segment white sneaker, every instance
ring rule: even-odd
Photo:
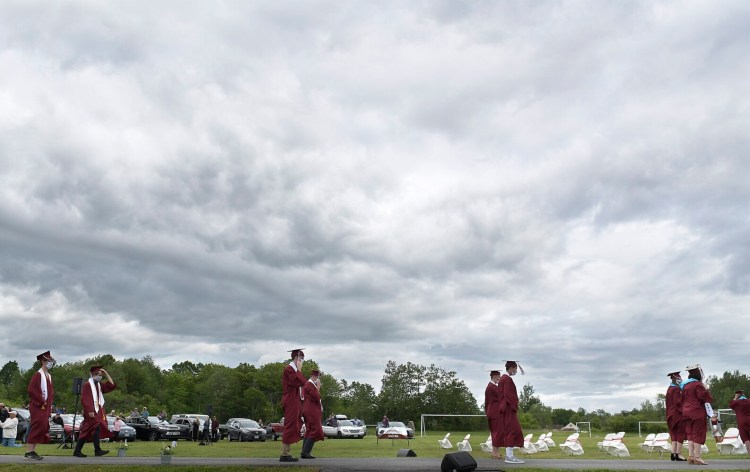
[[[519,459],[514,456],[512,457],[506,457],[505,462],[504,460],[505,463],[516,464],[523,464],[526,462],[524,461]]]

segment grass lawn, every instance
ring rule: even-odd
[[[425,437],[417,437],[409,442],[402,440],[377,440],[372,433],[363,439],[330,439],[317,443],[313,452],[317,457],[364,458],[394,458],[400,448],[413,449],[419,458],[441,458],[449,451],[441,448],[437,443],[446,433],[438,431],[428,431]],[[210,446],[201,446],[197,443],[186,441],[177,441],[176,457],[278,458],[281,446],[280,441],[253,442],[229,442],[225,439]],[[614,458],[599,451],[597,445],[604,437],[600,434],[595,434],[591,437],[583,433],[579,440],[585,452],[583,456],[575,456],[576,459],[601,459],[615,461],[626,461],[636,459],[670,462],[668,453],[659,457],[658,453],[651,454],[641,451],[638,444],[644,440],[635,434],[626,434],[624,441],[630,452],[630,458]],[[279,470],[273,467],[227,466],[223,467],[179,466],[161,467],[164,471],[174,469],[183,472],[215,470],[222,472],[250,471],[257,472]],[[155,442],[134,441],[129,444],[127,456],[157,457],[163,444],[159,441]],[[96,466],[66,466],[35,464],[5,464],[3,470],[9,472],[28,471],[32,465],[37,472],[44,469],[59,471],[85,470]],[[535,454],[530,458],[558,461],[571,458],[561,452],[559,446],[570,433],[553,431],[553,439],[558,446],[549,451]],[[489,454],[483,453],[478,444],[487,440],[488,430],[470,432],[474,458],[489,458]],[[712,439],[706,443],[711,451],[703,456],[709,461],[718,458],[732,460],[746,460],[749,456],[725,455],[719,456]],[[42,456],[72,455],[72,449],[58,449],[56,445],[41,445],[36,449]],[[140,471],[152,470],[152,466],[97,466],[96,471]],[[465,437],[466,431],[453,431],[450,438],[453,445],[452,451],[456,451],[456,443]],[[0,455],[23,455],[25,448],[0,448]],[[293,470],[312,472],[319,469],[306,465]],[[103,447],[111,449],[111,455],[116,455],[115,444],[104,443]],[[298,455],[302,443],[298,443],[292,447],[293,454]],[[93,454],[93,446],[87,443],[83,453]],[[544,431],[525,431],[533,433],[535,438]],[[528,472],[536,469],[523,468]]]

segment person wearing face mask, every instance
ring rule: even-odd
[[[707,432],[707,412],[706,405],[714,401],[710,392],[702,382],[704,377],[702,369],[697,364],[686,368],[689,378],[681,383],[682,393],[682,410],[688,443],[688,463],[696,465],[708,465],[701,457],[701,446],[705,444]]]
[[[54,402],[54,389],[49,371],[55,364],[55,359],[51,356],[50,350],[38,355],[37,359],[41,365],[40,369],[32,376],[27,389],[30,401],[29,402],[30,422],[27,430],[26,447],[27,451],[23,456],[29,459],[38,460],[44,459],[35,451],[37,444],[48,444],[50,440],[49,431],[49,420],[51,413],[51,407]]]
[[[501,459],[500,448],[504,443],[503,418],[500,408],[499,399],[500,394],[499,387],[499,383],[501,376],[500,370],[490,370],[490,381],[485,390],[485,401],[484,406],[489,428],[491,434],[492,450],[492,455],[493,459]]]
[[[687,438],[682,413],[682,391],[680,387],[682,380],[679,371],[668,374],[671,383],[668,387],[665,397],[666,419],[672,443],[671,461],[688,461],[681,454],[682,444]]]
[[[520,368],[522,375],[524,372],[517,361],[506,361],[505,366],[506,371],[501,377],[498,385],[500,409],[503,425],[504,440],[502,445],[506,447],[506,452],[505,463],[516,464],[523,464],[523,461],[515,457],[513,447],[523,447],[524,443],[524,438],[520,423],[517,415],[519,404],[519,400],[516,387],[512,378]]]
[[[324,440],[325,436],[322,427],[322,414],[323,410],[320,392],[321,383],[319,370],[312,370],[310,379],[306,382],[304,387],[303,412],[306,427],[305,432],[305,438],[302,445],[301,458],[306,459],[316,459],[311,453],[315,442]]]
[[[284,424],[282,436],[282,450],[280,458],[280,462],[297,462],[299,459],[291,455],[291,445],[297,443],[300,439],[302,408],[302,396],[301,391],[307,381],[301,371],[304,360],[304,352],[300,349],[295,349],[290,351],[292,360],[284,369],[282,377],[282,407],[284,411]]]
[[[81,401],[83,412],[83,420],[80,426],[79,437],[73,455],[77,457],[88,457],[81,451],[88,438],[92,440],[94,445],[95,456],[102,456],[109,453],[108,449],[103,451],[100,446],[100,440],[104,438],[110,438],[114,435],[109,431],[104,403],[104,394],[110,392],[116,388],[116,384],[106,370],[100,364],[90,367],[91,378],[81,388]],[[106,381],[102,381],[106,376]]]

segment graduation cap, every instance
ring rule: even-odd
[[[50,351],[49,350],[45,352],[40,354],[35,358],[40,361],[46,361],[50,360],[54,361],[54,359],[51,355]]]
[[[293,359],[299,356],[300,357],[304,358],[305,356],[303,350],[304,348],[296,348],[298,349],[293,349],[288,351],[286,351],[291,353],[291,358]]]
[[[674,376],[681,377],[680,374],[681,371],[675,371],[677,372],[672,372],[666,375],[670,378],[673,378]]]
[[[312,370],[310,375],[313,376],[318,376],[320,375],[320,371],[318,370]]]
[[[90,367],[90,373],[93,374],[98,371],[103,369],[103,366],[101,365],[95,365]]]

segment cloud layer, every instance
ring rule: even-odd
[[[384,2],[365,4],[225,2],[185,2],[178,11],[158,2],[115,4],[4,2],[0,12],[0,168],[0,317],[9,332],[30,334],[9,338],[5,358],[28,366],[37,353],[50,348],[62,362],[108,352],[120,358],[149,354],[163,367],[181,361],[260,364],[284,359],[285,350],[302,345],[329,374],[378,386],[387,360],[433,364],[456,371],[480,398],[489,370],[509,358],[521,360],[541,400],[552,407],[628,410],[666,390],[666,373],[700,361],[709,375],[740,368],[748,341],[750,288],[749,143],[750,8],[743,2],[630,2],[621,6],[597,2]]]

